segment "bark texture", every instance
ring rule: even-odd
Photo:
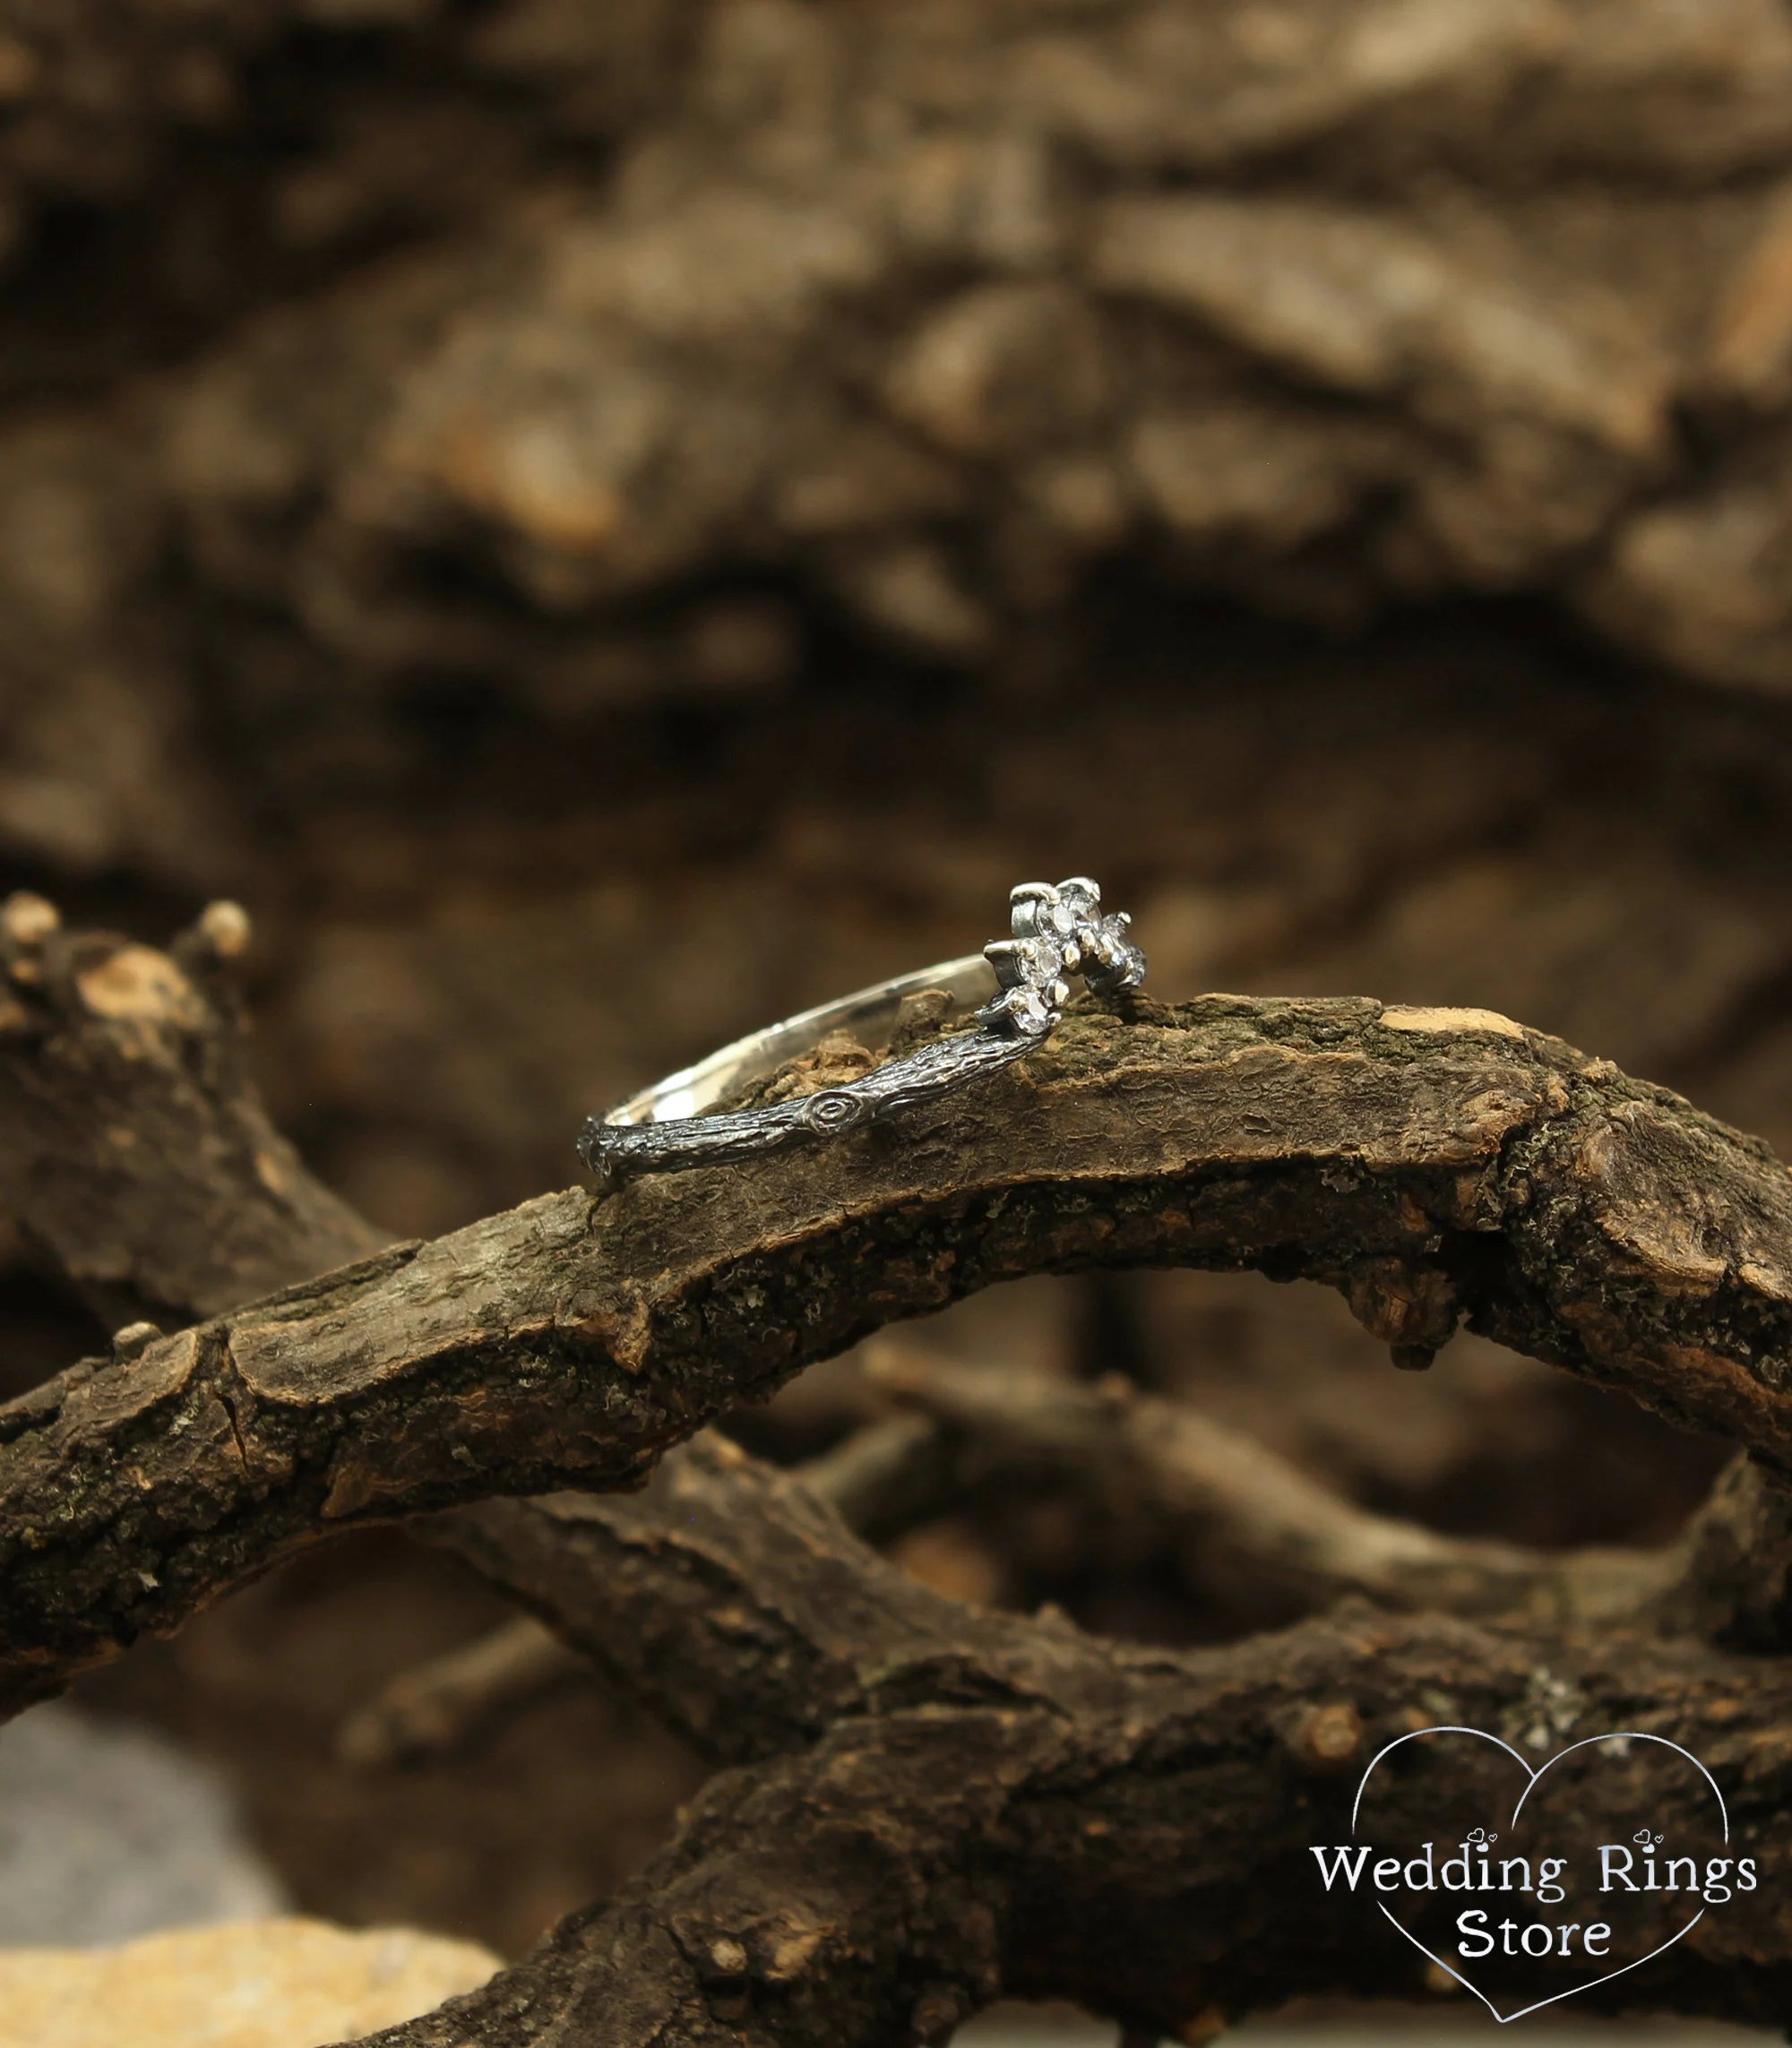
[[[1306,1912],[1312,1840],[1340,1839],[1357,1773],[1376,1750],[1435,1712],[1543,1751],[1616,1725],[1673,1734],[1734,1786],[1731,1846],[1762,1857],[1762,1897],[1781,1880],[1785,1670],[1630,1633],[1534,1635],[1357,1607],[1222,1650],[1177,1656],[1098,1643],[1060,1621],[975,1613],[926,1591],[858,1545],[797,1484],[719,1443],[675,1453],[644,1502],[500,1502],[447,1517],[435,1531],[727,1768],[696,1801],[675,1844],[616,1899],[561,1928],[548,1946],[471,1997],[374,2038],[383,2048],[514,2047],[565,2038],[612,2044],[939,2040],[995,1993],[1072,1998],[1155,2039],[1210,2040],[1232,2018],[1307,1991],[1418,1996],[1420,1958],[1336,1912]],[[1740,1915],[1707,1920],[1649,1972],[1650,2006],[1783,2021],[1792,1988],[1774,1908],[1758,1901]],[[1639,1791],[1623,1768],[1580,1789],[1575,1846],[1607,1838]],[[1432,1827],[1437,1786],[1420,1771],[1400,1794],[1401,1818]],[[1497,1808],[1496,1774],[1452,1787]],[[1638,1993],[1617,1987],[1588,1994],[1593,2006],[1623,2007]],[[1662,1825],[1684,1828],[1698,1802],[1664,1806]]]
[[[741,1167],[541,1198],[430,1244],[403,1246],[152,1344],[133,1359],[84,1364],[0,1411],[0,1555],[5,1559],[4,1697],[16,1708],[148,1630],[160,1630],[325,1531],[495,1493],[627,1484],[737,1397],[760,1395],[875,1328],[1003,1278],[1098,1265],[1203,1264],[1331,1280],[1398,1352],[1433,1351],[1460,1321],[1792,1468],[1792,1427],[1781,1383],[1792,1352],[1792,1284],[1781,1261],[1792,1180],[1772,1155],[1678,1101],[1493,1014],[1400,1011],[1366,1001],[1281,1003],[1219,997],[1182,1009],[1083,1010],[1020,1069],[910,1118],[894,1140],[849,1142]]]
[[[315,1180],[268,1117],[248,1072],[233,970],[250,938],[248,918],[235,903],[217,902],[165,952],[106,934],[65,934],[53,905],[22,891],[0,906],[0,964],[8,991],[0,1000],[0,1209],[20,1218],[30,1236],[116,1329],[162,1315],[183,1323],[374,1250],[383,1236]],[[136,1331],[134,1356],[151,1332]]]
[[[1560,1543],[1650,1492],[1659,1449],[1465,1338],[1450,1381],[1370,1377],[1315,1315],[1162,1271],[1124,1295],[1155,1390],[933,1386],[945,1466],[844,1473],[891,1530],[1073,1421],[1088,1440],[1055,1481],[1081,1502],[1143,1481],[1142,1529],[1200,1589],[1248,1564],[1264,1605],[1312,1617],[1275,1643],[1162,1660],[1164,1694],[1133,1693],[1138,1655],[929,1606],[768,1476],[705,1446],[673,1469],[688,1516],[662,1546],[645,1504],[513,1521],[449,1519],[491,1572],[745,1774],[721,1777],[656,1869],[432,2039],[790,2037],[936,2038],[995,1984],[1055,1990],[1191,2040],[1290,1983],[1413,1990],[1338,1940],[1304,1962],[1279,1919],[1294,1806],[1432,1685],[1524,1743],[1652,1712],[1770,1810],[1787,1633],[1785,1177],[1762,1151],[1669,1098],[1495,1020],[1413,1028],[1409,1003],[1495,1003],[1788,1143],[1786,793],[1778,708],[1690,701],[1460,616],[1414,650],[1238,651],[1185,594],[1335,625],[1429,599],[1534,597],[1681,678],[1790,694],[1792,27],[1778,0],[1293,0],[1266,8],[1186,0],[717,0],[603,9],[575,0],[0,0],[0,854],[108,922],[188,918],[209,893],[251,895],[280,956],[265,1076],[277,1115],[380,1229],[313,1180],[253,1094],[235,1014],[243,932],[213,915],[165,956],[11,906],[0,933],[0,1249],[69,1277],[116,1341],[0,1421],[0,1697],[30,1699],[330,1532],[526,1487],[630,1483],[669,1444],[880,1322],[1016,1274],[1149,1261],[1319,1278],[1408,1365],[1462,1322],[1750,1448],[1676,1545],[1605,1559],[1434,1536],[1397,1519],[1529,1482],[1534,1543]],[[558,1180],[579,1115],[742,1028],[984,936],[987,904],[1033,865],[1125,875],[1159,988],[1378,988],[1397,1003],[1227,1003],[1088,1020],[972,1114],[718,1189],[694,1178],[599,1207],[568,1193],[444,1235]],[[1669,2004],[1784,2019],[1778,1936],[1729,1919],[1652,1983]],[[833,1691],[826,1725],[704,1633],[695,1583]],[[606,1557],[668,1663],[641,1672],[568,1559]],[[1190,1393],[1294,1462],[1251,1458],[1153,1404]],[[818,1612],[778,1527],[796,1528],[841,1612]],[[1133,1986],[1114,1977],[1130,1929],[1161,1932]],[[717,1749],[735,1679],[756,1749]]]
[[[1042,1472],[1145,1528],[1140,1533],[1171,1550],[1193,1588],[1269,1616],[1322,1611],[1353,1593],[1397,1609],[1590,1623],[1634,1618],[1685,1570],[1678,1546],[1658,1552],[1607,1548],[1547,1553],[1484,1538],[1454,1538],[1354,1506],[1286,1459],[1183,1404],[1143,1395],[1115,1375],[1094,1386],[918,1355],[876,1361],[875,1382],[934,1417],[968,1452],[965,1461],[986,1486],[1018,1473]]]
[[[939,2039],[996,1993],[1072,1997],[1133,2030],[1193,2041],[1297,1991],[1419,1993],[1409,1950],[1365,1940],[1348,1917],[1293,1914],[1310,1839],[1340,1836],[1345,1780],[1418,1712],[1497,1730],[1536,1752],[1619,1726],[1688,1743],[1731,1787],[1732,1851],[1758,1858],[1762,1887],[1651,1965],[1651,2004],[1745,2020],[1784,2019],[1792,1991],[1773,1896],[1783,1878],[1787,1441],[1781,1408],[1788,1175],[1769,1152],[1671,1097],[1491,1012],[1213,997],[1192,1006],[1081,1007],[1028,1063],[861,1142],[537,1202],[433,1243],[400,1246],[165,1338],[125,1332],[118,1351],[4,1408],[5,1697],[15,1706],[344,1522],[453,1509],[424,1525],[721,1768],[649,1869],[481,1992],[377,2038],[384,2048]],[[639,1500],[489,1498],[562,1483],[627,1487],[737,1393],[759,1391],[874,1326],[1021,1271],[1156,1261],[1221,1264],[1327,1280],[1409,1365],[1464,1321],[1749,1447],[1673,1553],[1602,1564],[1601,1604],[1538,1594],[1535,1559],[1435,1544],[1291,1484],[1273,1461],[1207,1476],[1205,1508],[1285,1567],[1291,1539],[1330,1566],[1305,1595],[1331,1610],[1285,1632],[1183,1656],[1098,1641],[1060,1619],[983,1613],[924,1588],[855,1540],[814,1492],[718,1440],[678,1450]],[[940,1443],[900,1422],[832,1455],[816,1476],[856,1515],[887,1513]],[[163,1161],[177,1215],[257,1173],[250,1148],[209,1143]],[[1634,1814],[1641,1761],[1624,1758],[1583,1787],[1575,1842],[1583,1849]],[[1387,1612],[1429,1586],[1452,1598],[1478,1574],[1492,1623]],[[99,1178],[89,1209],[130,1241],[146,1229],[139,1190]],[[15,1083],[68,1088],[57,1037],[14,1046]],[[1065,1397],[996,1411],[1009,1431],[1062,1446]],[[168,1079],[146,1057],[118,1105],[127,1120],[164,1114]],[[1385,1825],[1428,1824],[1437,1786],[1421,1774],[1397,1787]],[[1164,1441],[1145,1459],[1158,1482],[1200,1474],[1200,1440]],[[45,948],[58,935],[41,907],[13,899],[13,942]],[[992,1416],[936,1375],[933,1404],[950,1427]],[[88,1003],[96,1060],[142,1021]],[[194,1114],[236,1130],[245,1110],[221,1079]],[[231,1040],[234,1013],[214,1002],[187,1019],[202,1043]],[[1470,1768],[1451,1792],[1496,1810],[1500,1788]],[[1086,1482],[1139,1444],[1088,1442]],[[179,994],[167,959],[132,983]],[[1676,1829],[1697,1816],[1653,1794],[1652,1812]]]
[[[1245,12],[1192,0],[955,0],[916,8],[739,0],[601,12],[526,0],[467,13],[424,0],[218,0],[202,8],[52,9],[13,0],[0,28],[1,169],[15,228],[12,401],[0,422],[6,773],[0,821],[13,845],[79,871],[133,858],[187,881],[220,871],[248,821],[200,736],[208,715],[283,749],[289,785],[392,770],[387,710],[425,686],[494,689],[553,722],[631,701],[775,694],[797,673],[822,615],[932,658],[1038,680],[1107,565],[1150,564],[1171,581],[1331,621],[1450,592],[1546,592],[1615,637],[1691,675],[1780,693],[1792,684],[1783,460],[1792,401],[1787,176],[1792,167],[1792,27],[1776,1],[1314,0]],[[112,736],[100,759],[76,740],[99,722]]]
[[[484,1733],[493,1722],[572,1676],[591,1674],[590,1659],[537,1619],[525,1616],[512,1620],[467,1646],[405,1674],[345,1722],[338,1739],[347,1760],[363,1768],[454,1751]],[[874,1522],[887,1527],[924,1502],[936,1504],[950,1493],[950,1477],[936,1430],[924,1420],[897,1417],[867,1425],[841,1445],[800,1467],[797,1476],[811,1496],[832,1508],[847,1527],[861,1533]]]

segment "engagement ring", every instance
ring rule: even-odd
[[[743,1038],[587,1122],[577,1146],[582,1160],[601,1181],[703,1166],[764,1154],[874,1123],[1021,1058],[1052,1031],[1070,998],[1069,977],[1077,977],[1098,996],[1133,990],[1145,978],[1145,956],[1129,936],[1125,913],[1102,914],[1097,883],[1078,876],[1058,884],[1026,883],[1011,891],[1012,936],[971,955],[900,976],[797,1015]],[[943,991],[960,1006],[980,1002],[969,1028],[889,1059],[863,1076],[782,1101],[715,1114],[704,1114],[844,1027],[886,1033],[905,999],[926,991]]]

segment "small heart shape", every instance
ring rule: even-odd
[[[1569,1756],[1611,1743],[1657,1744],[1690,1762],[1710,1787],[1716,1803],[1725,1845],[1729,1841],[1728,1814],[1721,1792],[1706,1767],[1684,1748],[1664,1737],[1631,1731],[1590,1737],[1567,1746],[1534,1770],[1517,1749],[1486,1731],[1452,1725],[1440,1725],[1403,1734],[1380,1750],[1365,1768],[1351,1810],[1351,1834],[1357,1836],[1365,1794],[1378,1767],[1397,1750],[1431,1736],[1469,1736],[1492,1744],[1517,1763],[1524,1779],[1504,1829],[1509,1841],[1538,1786]],[[1475,1996],[1499,2024],[1506,2024],[1633,1971],[1681,1940],[1703,1916],[1707,1908],[1703,1904],[1676,1932],[1647,1952],[1599,1975],[1505,2013],[1458,1966],[1447,1961],[1402,1922],[1383,1902],[1377,1898],[1378,1908],[1400,1934],[1433,1963]],[[1478,1854],[1487,1850],[1499,1836],[1484,1829],[1470,1831],[1469,1841],[1479,1836]],[[1647,1830],[1633,1838],[1643,1843]]]

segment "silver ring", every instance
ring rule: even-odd
[[[1024,883],[1011,891],[1011,936],[971,955],[894,977],[753,1033],[660,1081],[585,1124],[576,1148],[587,1167],[603,1182],[754,1157],[862,1127],[931,1099],[1021,1057],[1052,1031],[1070,998],[1069,977],[1079,977],[1097,995],[1114,996],[1138,987],[1146,974],[1145,956],[1129,936],[1126,913],[1102,913],[1098,886],[1084,876],[1056,884]],[[969,1028],[886,1061],[857,1079],[782,1101],[718,1114],[707,1111],[843,1027],[887,1029],[908,996],[935,990],[946,992],[959,1007],[979,1002]]]

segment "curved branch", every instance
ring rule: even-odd
[[[330,1530],[498,1494],[626,1486],[737,1398],[758,1395],[883,1324],[1020,1274],[1146,1263],[1254,1268],[1343,1286],[1358,1312],[1405,1350],[1434,1347],[1458,1315],[1495,1338],[1628,1393],[1684,1424],[1728,1433],[1769,1462],[1792,1468],[1791,1178],[1763,1146],[1564,1046],[1485,1012],[1394,1011],[1366,999],[1306,1002],[1214,996],[1178,1010],[1135,1001],[1120,1015],[1086,1007],[1030,1059],[900,1123],[811,1151],[632,1184],[601,1200],[581,1190],[547,1196],[427,1244],[400,1247],[153,1345],[134,1360],[85,1364],[0,1412],[0,1706],[21,1707],[147,1630],[169,1631],[202,1604]]]
[[[1185,1012],[1084,1018],[1003,1095],[786,1172],[694,1177],[607,1204],[559,1196],[430,1247],[408,1247],[62,1381],[0,1416],[0,1474],[14,1555],[4,1669],[26,1691],[344,1519],[403,1513],[537,1470],[652,1453],[737,1383],[712,1361],[748,1337],[740,1379],[773,1379],[857,1330],[1015,1270],[1157,1257],[1328,1278],[1409,1363],[1441,1341],[1457,1314],[1532,1335],[1532,1347],[1693,1416],[1740,1417],[1738,1433],[1776,1450],[1775,1364],[1773,1268],[1758,1255],[1785,1216],[1784,1177],[1762,1151],[1675,1103],[1493,1018],[1215,1000]],[[1656,1725],[1698,1748],[1737,1789],[1738,1842],[1761,1854],[1770,1897],[1785,1881],[1771,1822],[1784,1804],[1784,1672],[1639,1636],[1598,1642],[1337,1613],[1285,1635],[1180,1659],[1094,1644],[1057,1622],[966,1613],[858,1550],[814,1500],[724,1446],[680,1454],[659,1493],[638,1501],[503,1502],[444,1519],[439,1532],[714,1754],[753,1764],[711,1785],[676,1841],[635,1884],[470,1999],[383,2036],[390,2048],[526,2048],[572,2034],[604,2044],[938,2038],[996,1990],[1073,1996],[1148,2035],[1209,2035],[1228,2015],[1305,1990],[1413,1992],[1404,1950],[1283,1910],[1317,1788],[1441,1691],[1462,1717],[1537,1744],[1585,1725]],[[1778,1490],[1745,1467],[1687,1536],[1682,1592],[1693,1626],[1719,1610],[1770,1634],[1786,1583]],[[1740,1915],[1684,1945],[1650,1978],[1655,2002],[1745,2019],[1780,2015],[1789,1977],[1779,1932]],[[820,1312],[780,1333],[773,1317],[813,1281]],[[1771,1570],[1750,1572],[1763,1532],[1775,1545]],[[883,1484],[859,1459],[842,1483]]]
[[[541,1622],[528,1614],[500,1624],[485,1635],[400,1674],[345,1720],[338,1734],[339,1753],[350,1763],[372,1767],[452,1751],[512,1708],[572,1677],[593,1675],[590,1659]],[[840,1444],[800,1466],[796,1475],[811,1495],[831,1506],[847,1527],[858,1532],[939,1498],[950,1476],[938,1430],[922,1416],[896,1416],[866,1424]],[[576,1535],[582,1527],[573,1504],[585,1496],[559,1497]],[[425,1520],[416,1529],[426,1540],[446,1541],[439,1526]]]
[[[450,1650],[401,1673],[343,1719],[337,1731],[336,1753],[341,1761],[358,1768],[374,1768],[452,1752],[516,1705],[534,1699],[547,1691],[590,1674],[588,1662],[532,1616],[517,1616]]]
[[[1764,2022],[1792,2009],[1792,1953],[1773,1900],[1792,1869],[1781,1819],[1791,1770],[1781,1733],[1792,1706],[1788,1667],[1622,1633],[1566,1636],[1343,1609],[1281,1633],[1179,1656],[1100,1642],[1059,1620],[973,1612],[915,1583],[854,1539],[803,1487],[722,1441],[682,1449],[638,1499],[493,1502],[445,1518],[433,1530],[495,1584],[542,1613],[633,1694],[729,1768],[704,1788],[672,1843],[609,1904],[566,1921],[544,1947],[470,1997],[374,2038],[381,2048],[538,2048],[573,2038],[596,2048],[820,2047],[856,2040],[936,2039],[995,1994],[1069,1998],[1146,2034],[1208,2038],[1225,2021],[1304,1993],[1419,1996],[1424,1985],[1410,1949],[1372,1909],[1321,1895],[1307,1844],[1348,1839],[1351,1795],[1364,1762],[1412,1723],[1414,1701],[1543,1753],[1617,1726],[1671,1735],[1718,1772],[1730,1803],[1733,1852],[1760,1860],[1761,1890],[1711,1914],[1649,1973],[1650,2007]],[[1597,1867],[1590,1842],[1627,1838],[1641,1782],[1633,1757],[1579,1781],[1562,1848]],[[1451,1797],[1503,1811],[1511,1798],[1488,1747],[1447,1764]],[[1433,1830],[1440,1781],[1420,1768],[1400,1777],[1389,1832]],[[1657,1825],[1697,1826],[1685,1788],[1648,1794]],[[1596,2008],[1634,1998],[1623,1985],[1588,1994]]]
[[[1792,1646],[1792,1486],[1746,1453],[1737,1455],[1673,1542],[1651,1549],[1597,1545],[1549,1552],[1494,1539],[1455,1536],[1361,1508],[1258,1442],[1185,1406],[1145,1394],[1113,1376],[1092,1386],[1038,1373],[970,1366],[941,1355],[884,1343],[866,1362],[870,1380],[938,1424],[986,1462],[1045,1469],[1108,1507],[1148,1519],[1177,1552],[1185,1577],[1210,1595],[1288,1620],[1356,1595],[1389,1606],[1539,1626],[1630,1626],[1767,1655]]]
[[[1115,1511],[1143,1519],[1180,1560],[1185,1576],[1210,1595],[1289,1619],[1356,1594],[1402,1610],[1564,1623],[1612,1622],[1657,1603],[1682,1564],[1678,1545],[1652,1551],[1610,1546],[1548,1553],[1495,1539],[1455,1536],[1361,1508],[1254,1440],[1184,1405],[1149,1395],[1114,1375],[1094,1385],[1026,1372],[981,1367],[892,1345],[866,1361],[873,1382],[964,1439],[1002,1472],[1020,1467],[1047,1472]]]

